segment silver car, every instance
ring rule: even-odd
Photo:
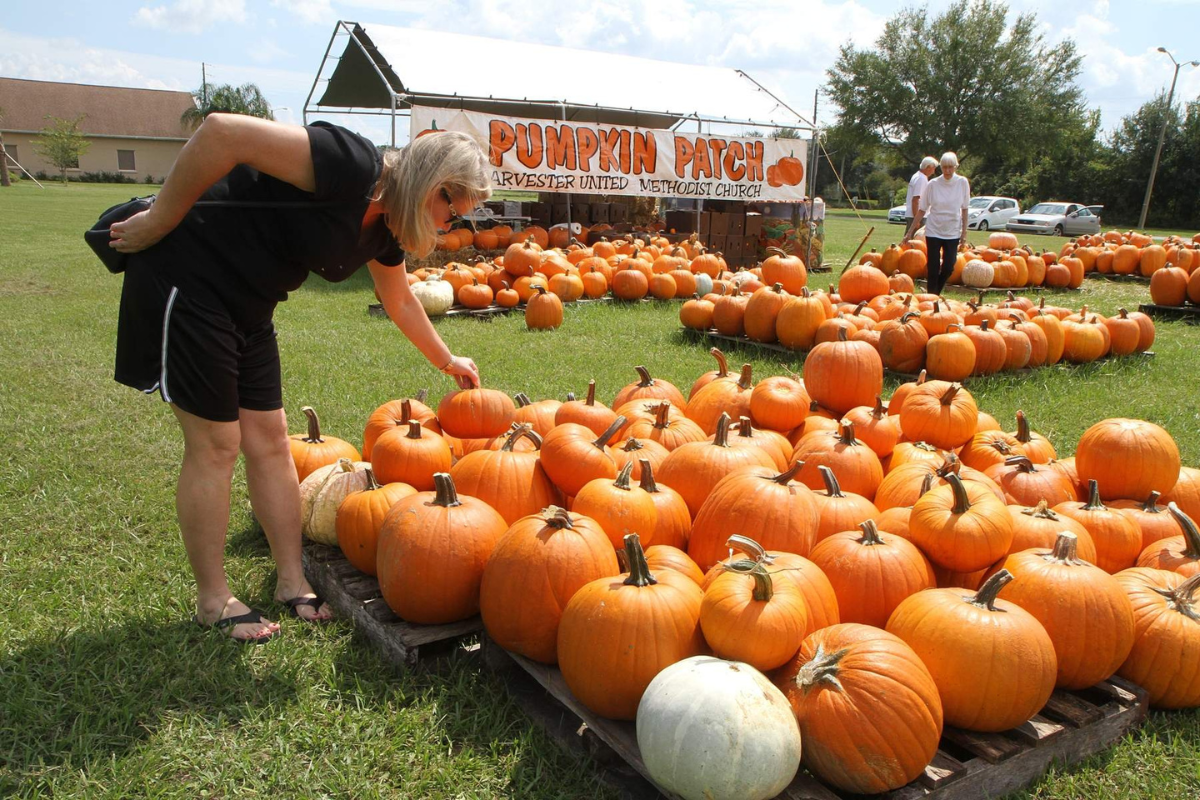
[[[1006,229],[1011,232],[1021,232],[1062,236],[1074,236],[1099,233],[1101,224],[1100,215],[1104,206],[1099,205],[1085,206],[1081,204],[1057,201],[1040,203],[1009,221]]]
[[[908,217],[906,217],[906,207],[903,205],[899,205],[889,209],[887,220],[889,223],[904,224],[908,221]]]

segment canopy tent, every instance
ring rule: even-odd
[[[392,118],[392,139],[395,144],[395,116],[415,105],[459,109],[522,117],[562,119],[667,129],[688,120],[811,130],[815,127],[746,73],[736,69],[682,64],[623,55],[409,28],[338,21],[304,108],[305,122],[310,114],[331,113],[389,114]]]

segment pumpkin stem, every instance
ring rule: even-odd
[[[841,490],[840,485],[832,469],[827,466],[821,465],[818,469],[823,479],[829,497],[845,497]],[[802,464],[804,462],[797,462]]]
[[[943,478],[950,474],[959,474],[961,467],[961,462],[957,455],[952,452],[947,452],[944,458],[943,465],[936,470],[937,476]]]
[[[849,652],[849,648],[845,648],[833,653],[828,653],[824,650],[823,645],[819,645],[812,659],[799,670],[794,682],[806,693],[820,683],[826,683],[838,691],[845,691],[838,677],[839,663]]]
[[[1025,515],[1038,518],[1053,519],[1057,519],[1057,515],[1049,509],[1047,502],[1043,497],[1034,508],[1024,508],[1021,513]]]
[[[655,418],[654,427],[657,429],[665,429],[670,426],[669,415],[671,405],[669,401],[662,401],[655,410]]]
[[[640,488],[649,493],[653,494],[661,491],[657,486],[654,479],[651,463],[648,459],[642,459],[637,460],[641,468]]]
[[[639,383],[637,384],[639,388],[644,388],[654,386],[654,381],[651,376],[646,367],[640,365],[635,367],[640,379]]]
[[[1158,491],[1152,490],[1147,499],[1142,506],[1142,510],[1147,513],[1161,513],[1162,509],[1156,504],[1161,495]]]
[[[845,326],[840,326],[837,330],[837,336],[839,342],[843,342],[848,341],[847,333]],[[840,313],[838,317],[842,316]]]
[[[1169,502],[1167,508],[1181,528],[1186,545],[1182,555],[1189,559],[1200,560],[1200,533],[1194,521],[1173,502]]]
[[[588,389],[585,402],[584,404],[589,407],[595,405],[596,384],[594,379],[589,380]]]
[[[866,520],[857,526],[863,531],[863,536],[857,541],[865,546],[883,545],[884,543],[880,537],[877,525],[874,520]]]
[[[566,402],[576,401],[577,397],[574,393],[569,391],[566,396]]]
[[[951,485],[955,503],[951,511],[957,515],[964,514],[970,510],[971,506],[965,485],[959,475],[955,472],[950,472],[944,477]]]
[[[717,360],[718,366],[716,378],[726,377],[729,374],[728,369],[728,365],[726,357],[720,349],[714,347],[708,352]]]
[[[945,406],[950,405],[957,394],[963,387],[958,383],[952,383],[943,394],[941,398],[941,404]]]
[[[1119,317],[1122,319],[1128,319],[1128,312],[1126,308],[1119,308],[1118,311]]]
[[[881,395],[877,395],[875,405],[872,410],[871,415],[874,419],[879,420],[885,419],[888,415],[887,407],[885,406]]]
[[[630,479],[634,464],[633,461],[629,461],[623,466],[613,484],[617,488],[626,491],[631,491],[631,486]]]
[[[740,416],[737,425],[740,437],[753,438],[754,431],[751,419],[747,416]]]
[[[1025,414],[1021,409],[1016,412],[1017,430],[1014,437],[1023,444],[1028,444],[1031,440],[1031,434],[1029,424]]]
[[[763,547],[756,541],[748,537],[741,535],[732,535],[726,540],[726,545],[731,551],[736,550],[748,554],[754,561],[764,561],[767,557],[767,553]]]
[[[910,311],[905,313],[900,317],[899,321],[901,325],[906,325],[910,320],[915,319],[920,319],[920,314],[914,311]]]
[[[592,443],[598,448],[603,449],[608,443],[625,424],[627,420],[624,416],[618,415],[614,422]]]
[[[797,475],[803,464],[803,461],[796,460],[788,470],[771,478],[774,482],[785,486]]]
[[[1035,466],[1028,457],[1021,455],[1007,457],[1004,462],[1006,466],[1017,466],[1021,472],[1028,473],[1036,472]]]
[[[552,505],[543,510],[543,522],[546,526],[557,529],[573,529],[573,523],[567,510],[561,507]]]
[[[763,567],[761,563],[756,562],[750,573],[755,582],[755,587],[753,591],[753,599],[758,602],[769,602],[773,596],[773,580],[767,570]]]
[[[743,365],[738,385],[743,391],[745,391],[753,388],[752,371],[752,365],[748,363]]]
[[[713,443],[714,445],[722,447],[729,447],[728,436],[729,427],[731,418],[728,413],[723,412],[718,420]]]
[[[513,396],[518,408],[523,408],[532,404],[531,400],[525,392],[519,392]]]
[[[422,427],[420,422],[415,419],[409,419],[407,423],[408,429],[406,436],[406,438],[415,439],[420,439],[422,435]]]
[[[983,331],[987,331],[990,321],[986,318],[981,320],[979,328]]]
[[[324,441],[320,434],[319,419],[314,409],[310,406],[305,406],[301,409],[307,418],[307,434],[304,440],[307,443],[323,443]]]
[[[542,442],[542,437],[532,430],[532,426],[528,423],[522,424],[518,424],[514,423],[512,430],[508,435],[500,450],[504,452],[512,452],[517,441],[524,437],[529,439],[534,444],[536,448],[540,449]]]
[[[424,403],[428,396],[428,389],[422,388],[416,393],[415,398],[418,402]]]
[[[435,473],[434,476],[436,495],[431,504],[443,507],[455,507],[461,505],[461,501],[458,498],[455,485],[451,476],[449,473]]]
[[[856,446],[860,444],[856,438],[853,422],[848,419],[843,418],[839,423],[839,428],[838,439],[841,444],[848,446]]]
[[[998,594],[1007,584],[1014,580],[1014,576],[1006,569],[1002,569],[986,581],[972,598],[964,598],[967,602],[989,611],[998,611],[994,604]]]
[[[933,488],[933,482],[937,476],[936,473],[930,472],[923,477],[919,496],[923,496]]]
[[[1098,489],[1098,481],[1095,479],[1089,479],[1088,485],[1089,487],[1089,495],[1088,502],[1082,508],[1082,510],[1104,510],[1106,507],[1101,500]]]
[[[656,584],[656,580],[650,571],[638,534],[631,533],[624,536],[624,553],[629,565],[629,577],[624,581],[625,585],[632,585],[641,587]]]
[[[364,470],[366,477],[367,485],[365,490],[368,491],[377,490],[382,488],[375,476],[372,468],[368,466]]]
[[[634,437],[630,437],[620,449],[623,452],[635,452],[645,448],[642,442]]]
[[[1200,573],[1196,573],[1173,590],[1155,588],[1154,591],[1168,600],[1169,607],[1195,621],[1200,621],[1200,615],[1194,607],[1194,594],[1200,586]]]
[[[1078,538],[1076,534],[1066,531],[1058,533],[1052,552],[1043,556],[1044,560],[1065,563],[1071,565],[1077,565],[1081,563],[1077,556],[1077,548]]]

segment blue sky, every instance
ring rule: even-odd
[[[186,90],[199,86],[201,61],[209,65],[210,82],[257,82],[284,121],[297,121],[336,19],[372,22],[616,52],[666,60],[741,68],[806,113],[841,43],[869,46],[901,4],[879,0],[738,0],[703,2],[684,0],[593,0],[584,4],[568,0],[421,2],[406,0],[161,0],[62,0],[47,7],[35,2],[8,3],[0,20],[0,76]],[[1084,55],[1081,83],[1091,105],[1101,110],[1103,127],[1109,128],[1170,82],[1172,63],[1155,48],[1165,46],[1180,59],[1200,59],[1200,0],[1142,0],[1135,2],[1038,3],[1031,0],[1010,0],[1011,13],[1035,11],[1050,42],[1073,38]],[[1176,97],[1192,99],[1200,95],[1200,70],[1183,69]],[[381,121],[359,117],[338,120],[382,142],[386,125]],[[447,53],[445,58],[482,58],[487,54]],[[932,10],[944,9],[949,0],[929,0]]]

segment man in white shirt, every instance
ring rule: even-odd
[[[935,172],[938,162],[930,156],[926,156],[922,160],[919,168],[910,179],[904,204],[906,224],[906,236],[910,237],[915,232],[915,228],[911,227],[911,222],[916,216],[921,195],[926,185]]]
[[[927,286],[930,293],[939,294],[952,273],[959,243],[966,237],[968,210],[971,195],[969,181],[963,176],[957,174],[958,160],[954,152],[946,152],[941,158],[942,175],[929,181],[922,193],[916,216],[904,238],[905,243],[911,238],[911,232],[919,228],[924,220],[927,251]]]

